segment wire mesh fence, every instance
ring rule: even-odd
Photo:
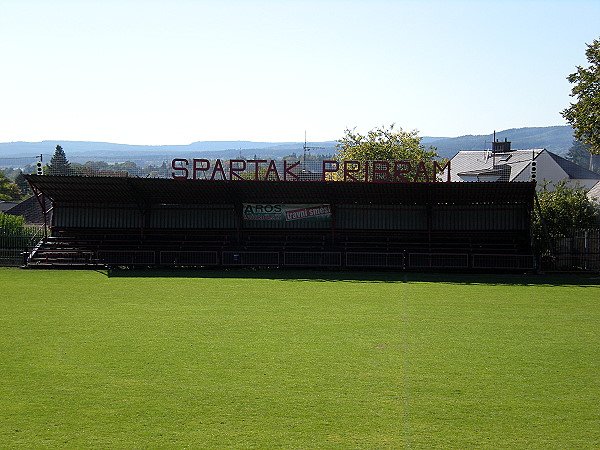
[[[40,155],[44,158],[34,157],[6,157],[0,158],[0,168],[9,178],[14,179],[18,173],[31,174],[98,177],[141,177],[170,178],[172,174],[171,159],[135,160],[127,160],[117,161],[113,160],[105,161],[105,157],[90,155],[78,162],[71,162],[67,165],[57,167],[50,165],[51,155]]]
[[[119,265],[117,266],[148,266],[155,265],[155,251],[123,250],[101,250],[97,252],[98,258],[98,263],[111,266]]]
[[[218,251],[160,251],[160,264],[168,266],[215,266],[219,264]]]
[[[531,254],[472,254],[472,267],[475,269],[488,269],[511,270],[532,270],[536,268],[535,256]]]
[[[405,265],[405,258],[404,253],[364,252],[346,252],[346,267],[367,268],[393,268],[402,269]]]
[[[294,266],[317,267],[337,267],[341,266],[342,259],[341,252],[284,252],[284,266]]]
[[[593,230],[584,230],[575,232],[570,236],[554,239],[553,244],[553,250],[541,256],[541,269],[548,271],[596,271],[600,270],[600,230],[595,229]]]
[[[0,266],[12,266],[14,267],[23,265],[25,261],[26,255],[30,253],[43,237],[43,228],[39,227],[29,227],[27,235],[0,235]]]
[[[242,251],[238,252],[230,251],[222,252],[222,266],[271,266],[275,267],[280,265],[280,256],[278,252],[262,252]]]
[[[430,161],[426,162],[414,161],[342,161],[331,155],[306,158],[294,156],[278,157],[274,159],[259,157],[250,158],[240,157],[230,159],[189,157],[185,158],[173,158],[166,156],[162,159],[155,156],[146,159],[120,160],[104,160],[105,157],[89,155],[77,162],[72,161],[59,165],[51,163],[52,155],[38,155],[37,157],[9,158],[0,158],[0,168],[12,179],[16,178],[17,173],[45,175],[96,177],[130,177],[214,180],[236,180],[241,179],[258,180],[315,181],[325,180],[332,181],[390,181],[401,182],[424,181],[450,181],[450,164],[446,161]]]
[[[468,268],[469,262],[469,258],[468,254],[460,253],[408,253],[408,268],[438,268],[442,269],[447,268]]]
[[[273,179],[282,178],[287,174],[291,178],[311,181],[321,179],[324,164],[322,159],[302,159],[280,158],[275,160],[242,158],[236,159],[176,158],[164,157],[163,159],[155,157],[146,160],[140,159],[116,161],[112,160],[106,161],[104,156],[89,155],[77,162],[71,162],[67,165],[57,167],[50,164],[52,155],[43,155],[42,161],[39,157],[18,157],[0,158],[0,169],[8,176],[14,179],[18,173],[48,175],[95,177],[126,177],[167,178],[180,177],[185,174],[189,179]],[[326,162],[325,169],[332,169]]]

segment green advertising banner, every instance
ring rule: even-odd
[[[312,220],[322,221],[331,219],[331,209],[329,204],[320,204],[316,205],[312,204],[243,204],[243,219],[249,221],[279,221]]]

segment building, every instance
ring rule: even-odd
[[[2,209],[2,204],[9,204],[10,206],[4,210],[5,214],[16,216],[20,216],[24,218],[27,225],[39,225],[44,224],[44,214],[36,197],[32,196],[20,202],[0,202],[0,212]],[[45,210],[47,211],[51,209],[51,205],[49,201],[46,200],[45,205]]]
[[[546,183],[553,184],[564,180],[570,185],[578,185],[589,191],[600,182],[600,175],[567,160],[545,149],[515,150],[510,149],[510,142],[495,142],[492,150],[478,151],[459,151],[451,161],[451,182],[494,182],[498,181],[515,182],[536,181],[539,188]]]
[[[0,201],[0,212],[6,212],[18,204],[18,202],[14,201]]]
[[[45,221],[49,229],[48,237],[28,258],[29,267],[84,266],[166,266],[221,267],[250,266],[361,269],[421,270],[429,269],[482,270],[530,270],[536,267],[531,238],[531,212],[533,207],[535,182],[502,183],[309,181],[291,175],[287,166],[288,180],[248,180],[230,174],[229,179],[180,179],[27,175],[27,179],[43,205],[42,197],[52,203],[52,215],[46,214]],[[370,163],[370,170],[379,175],[381,169]],[[183,173],[180,167],[174,174]]]

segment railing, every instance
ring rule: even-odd
[[[339,267],[342,263],[342,259],[341,252],[330,252],[308,251],[295,251],[293,252],[284,252],[283,256],[284,266],[295,267],[293,266],[302,267]]]
[[[160,251],[160,265],[171,266],[214,266],[219,265],[218,251]]]
[[[451,268],[469,268],[469,255],[462,253],[408,253],[408,268],[434,268],[438,269]]]
[[[381,236],[344,235],[338,242],[328,241],[326,235],[312,234],[291,237],[268,235],[250,235],[238,242],[222,236],[217,240],[198,240],[201,235],[192,238],[171,233],[148,234],[141,238],[138,232],[128,233],[124,232],[103,234],[105,229],[96,233],[84,232],[59,233],[46,239],[29,261],[29,266],[99,266],[226,267],[318,267],[327,268],[413,270],[533,270],[539,267],[532,253],[523,248],[496,246],[492,243],[485,247],[479,244],[477,249],[444,245],[434,249],[434,244],[424,243],[411,246],[406,245],[406,239],[388,237],[382,241]],[[598,266],[598,257],[594,262],[589,255],[575,255],[569,254],[558,260],[563,265],[568,263],[588,270]],[[578,239],[574,241],[588,253],[595,248],[590,243],[594,236],[588,235],[583,244]],[[20,249],[12,255],[13,265],[20,265],[23,261]],[[202,243],[202,245],[187,245],[188,242]]]
[[[370,252],[346,252],[346,267],[365,268],[399,268],[401,269],[405,267],[405,258],[404,253],[392,253]]]
[[[534,255],[529,254],[472,254],[472,267],[476,269],[489,269],[512,270],[531,270],[536,268],[536,264]]]
[[[222,252],[222,266],[269,266],[276,267],[280,265],[280,256],[278,252],[239,251],[241,252],[231,251]]]
[[[99,264],[125,266],[150,266],[155,265],[156,260],[154,251],[120,250],[101,250],[97,252],[98,254],[98,260]]]

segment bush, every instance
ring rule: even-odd
[[[42,229],[38,226],[26,225],[24,217],[8,215],[0,212],[0,248],[19,248],[25,245],[41,235]]]

